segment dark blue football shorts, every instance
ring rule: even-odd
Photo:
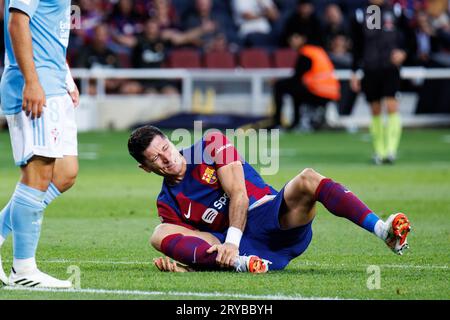
[[[285,268],[291,260],[299,256],[306,250],[310,243],[312,238],[312,221],[306,225],[292,229],[286,230],[282,230],[279,223],[279,218],[280,210],[284,200],[284,187],[274,198],[248,211],[247,224],[240,243],[240,255],[255,255],[272,262],[268,270],[280,270]],[[222,243],[225,241],[226,231],[223,233],[213,233]]]

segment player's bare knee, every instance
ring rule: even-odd
[[[149,245],[155,249],[159,251],[160,251],[161,242],[159,238],[153,234],[152,234],[149,239]]]
[[[307,168],[302,171],[298,177],[299,179],[298,178],[299,185],[301,192],[306,193],[312,195],[314,195],[316,190],[320,183],[320,182],[324,177],[311,168]]]
[[[76,182],[77,174],[78,173],[74,173],[70,175],[68,175],[65,177],[64,177],[62,190],[59,191],[64,192],[71,188],[75,183]]]
[[[159,233],[158,232],[158,227],[161,225],[157,225],[159,226],[155,227],[153,234],[150,236],[149,241],[149,245],[153,247],[155,249],[159,251],[160,251],[160,248],[162,239]]]
[[[155,227],[155,228],[149,240],[149,244],[154,248],[159,251],[160,251],[162,240],[167,236],[169,231],[169,227],[165,224],[160,224]]]
[[[78,163],[75,164],[77,165],[72,165],[70,169],[65,172],[64,178],[65,186],[69,189],[75,184],[78,174],[79,170]]]
[[[77,175],[76,174],[70,175],[66,174],[63,176],[55,176],[52,182],[61,193],[63,193],[70,189],[74,184],[75,184]]]
[[[61,193],[65,192],[71,188],[75,184],[79,169],[77,159],[73,157],[67,157],[57,160],[55,165],[54,174],[52,182]]]

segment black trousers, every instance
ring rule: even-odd
[[[330,100],[325,98],[319,97],[311,93],[298,79],[294,78],[289,78],[276,81],[273,88],[273,96],[275,104],[276,109],[273,118],[273,126],[277,126],[281,125],[281,118],[283,103],[283,99],[285,95],[291,96],[294,102],[294,119],[292,123],[289,128],[295,128],[299,124],[300,118],[300,107],[302,104],[306,104],[314,106],[323,106]]]

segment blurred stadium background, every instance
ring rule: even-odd
[[[271,93],[273,80],[290,75],[297,55],[288,48],[286,36],[294,29],[307,33],[310,41],[324,47],[331,57],[342,86],[342,99],[336,103],[328,103],[326,110],[326,126],[333,128],[344,128],[351,131],[368,126],[370,119],[369,109],[363,96],[354,94],[348,84],[352,60],[351,47],[350,22],[358,8],[363,8],[368,2],[363,0],[313,0],[313,13],[301,13],[295,0],[272,0],[273,14],[260,17],[256,26],[249,27],[236,11],[233,1],[221,0],[72,0],[75,27],[72,31],[68,59],[82,94],[82,103],[78,113],[79,131],[106,129],[126,129],[143,122],[152,122],[170,118],[162,124],[169,127],[184,127],[176,115],[181,113],[183,121],[198,119],[219,127],[228,127],[265,118],[273,112]],[[402,95],[400,108],[405,126],[448,126],[450,122],[450,31],[448,0],[397,0],[407,18],[410,48],[408,58],[402,70]],[[291,121],[292,108],[285,108],[285,122]],[[237,121],[233,115],[238,115],[242,121]],[[292,106],[292,102],[288,99],[284,102]]]

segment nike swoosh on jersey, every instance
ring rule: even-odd
[[[186,217],[184,218],[189,219],[191,215],[191,204],[192,204],[191,202],[189,206],[188,213],[183,215]]]

